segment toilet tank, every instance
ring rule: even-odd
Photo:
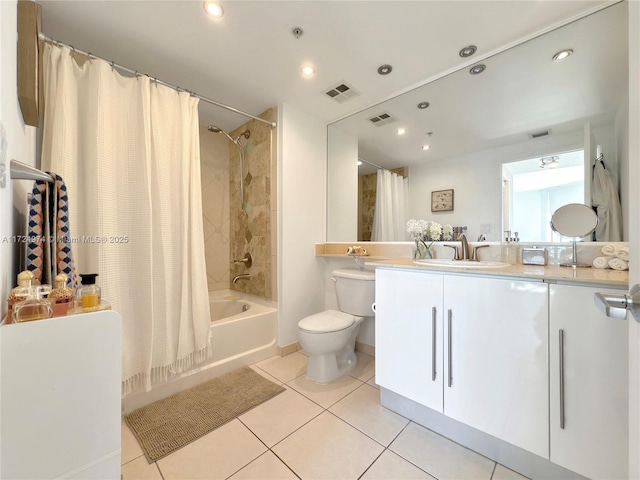
[[[349,269],[337,269],[332,272],[337,298],[339,310],[343,312],[358,316],[373,316],[372,304],[375,302],[375,276],[374,272],[361,270]]]

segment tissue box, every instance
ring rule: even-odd
[[[547,265],[548,261],[548,254],[546,249],[542,248],[537,248],[522,248],[522,264],[529,265]]]

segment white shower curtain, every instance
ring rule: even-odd
[[[377,179],[376,202],[374,213],[373,227],[371,240],[383,242],[390,241],[406,241],[408,238],[406,230],[406,226],[408,213],[409,195],[408,188],[408,179],[387,170],[378,169],[377,174]]]
[[[120,75],[106,62],[94,59],[78,66],[68,49],[46,44],[44,55],[45,111],[43,132],[42,168],[62,175],[68,188],[72,245],[78,273],[97,273],[103,296],[123,318],[123,394],[143,385],[149,390],[152,381],[165,378],[205,359],[209,355],[210,323],[203,236],[197,101],[189,95],[157,84],[145,76],[130,78]]]

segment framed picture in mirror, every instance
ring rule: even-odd
[[[453,211],[454,207],[454,189],[446,189],[448,190],[432,191],[431,196],[431,212],[448,211]]]

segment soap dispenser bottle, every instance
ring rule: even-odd
[[[74,290],[66,286],[68,279],[67,274],[62,273],[54,277],[54,288],[49,295],[49,299],[51,299],[54,316],[63,316],[67,314],[68,309],[72,306],[74,298]]]
[[[96,278],[99,274],[80,274],[81,280],[81,287],[76,290],[76,309],[82,311],[90,311],[97,310],[101,302],[101,289],[96,283]]]

